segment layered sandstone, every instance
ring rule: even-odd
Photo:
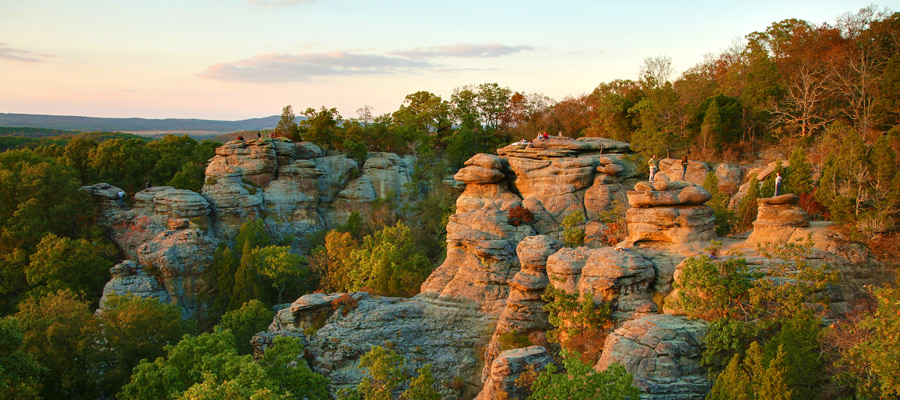
[[[628,321],[607,337],[603,346],[602,356],[594,368],[599,371],[604,370],[614,363],[622,364],[628,372],[634,375],[634,385],[642,391],[642,399],[666,400],[683,399],[702,399],[712,386],[700,364],[702,352],[702,340],[706,332],[706,322],[670,315],[652,314]]]
[[[715,236],[713,210],[703,204],[711,198],[710,193],[698,185],[682,182],[670,182],[660,179],[653,183],[641,182],[636,185],[634,190],[627,193],[630,208],[627,210],[626,217],[629,232],[628,243],[632,245],[642,243],[666,245],[675,248],[690,250],[704,246]]]
[[[525,400],[530,393],[529,388],[516,381],[525,373],[539,373],[546,369],[547,365],[554,362],[544,347],[532,346],[524,348],[508,350],[500,354],[489,366],[490,372],[482,390],[476,398],[478,400],[490,400],[503,398]]]

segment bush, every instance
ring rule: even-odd
[[[585,219],[585,215],[583,211],[577,211],[569,214],[564,218],[561,224],[563,231],[563,241],[565,246],[572,248],[584,245],[585,232],[584,225]]]
[[[566,371],[559,371],[555,365],[549,364],[546,370],[542,372],[532,386],[532,393],[528,400],[555,400],[559,399],[578,400],[605,400],[640,399],[640,391],[632,385],[633,377],[619,364],[612,364],[605,371],[595,372],[592,364],[583,363],[579,354],[564,352],[563,364]]]
[[[519,226],[524,223],[529,224],[534,221],[534,216],[532,212],[526,208],[521,206],[516,206],[508,209],[508,224],[514,226]]]

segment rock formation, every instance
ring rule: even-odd
[[[550,256],[547,261],[547,271],[551,285],[568,293],[590,296],[596,304],[607,303],[619,318],[627,319],[634,314],[643,314],[655,312],[657,307],[651,298],[652,285],[656,276],[653,263],[636,252],[619,250],[607,247],[594,249],[582,247],[576,249],[565,248]]]
[[[703,321],[668,315],[652,314],[628,321],[607,337],[603,347],[602,355],[594,369],[600,371],[605,370],[610,364],[617,363],[622,364],[626,370],[634,375],[634,383],[642,392],[641,399],[702,399],[708,392],[712,385],[699,363],[702,352],[702,339],[706,331],[706,325]]]
[[[799,228],[809,226],[809,216],[799,205],[799,197],[794,194],[785,194],[770,198],[761,198],[757,199],[758,208],[757,217],[753,224],[753,230],[748,239],[748,243],[775,242],[785,243],[791,240]]]
[[[708,244],[710,239],[715,238],[713,210],[703,204],[711,198],[710,194],[700,186],[683,182],[667,182],[663,178],[651,183],[642,181],[636,185],[634,190],[627,193],[628,201],[631,208],[627,209],[626,218],[629,232],[628,241],[631,245],[642,243],[660,244],[687,250],[695,250]]]
[[[523,373],[541,373],[553,360],[544,348],[539,346],[531,346],[526,348],[508,350],[502,353],[491,363],[489,368],[490,372],[482,390],[476,398],[478,400],[490,400],[504,398],[525,400],[531,392],[516,382]]]
[[[104,287],[102,296],[99,303],[99,309],[105,309],[105,305],[109,296],[113,294],[121,296],[129,294],[143,298],[154,298],[164,303],[170,303],[171,297],[166,291],[161,283],[161,279],[153,276],[147,273],[142,266],[130,260],[125,260],[111,268],[110,271],[112,278]]]
[[[533,142],[530,147],[515,144],[498,149],[498,155],[478,154],[466,162],[453,179],[466,183],[466,188],[457,201],[457,212],[451,217],[447,229],[447,259],[422,286],[422,292],[452,298],[462,298],[477,301],[485,311],[496,314],[503,310],[509,292],[509,282],[520,268],[515,246],[526,237],[537,233],[559,238],[561,230],[559,223],[565,215],[575,212],[584,212],[587,226],[600,224],[600,213],[613,209],[615,201],[624,202],[621,180],[636,173],[633,166],[622,160],[621,153],[629,151],[627,143],[598,138],[554,138]],[[516,227],[508,223],[508,210],[520,205],[534,214],[534,222]],[[592,232],[603,232],[595,226]]]

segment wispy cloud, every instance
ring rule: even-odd
[[[313,0],[248,0],[248,3],[255,5],[262,6],[291,6],[310,2]]]
[[[11,48],[4,43],[0,43],[0,59],[4,59],[9,60],[25,62],[43,62],[42,58],[45,58],[49,56],[36,53],[26,50]]]
[[[413,50],[393,52],[389,54],[400,56],[420,59],[422,58],[445,57],[460,57],[464,58],[483,57],[497,57],[509,55],[521,52],[534,50],[533,46],[513,46],[497,44],[457,44],[453,45],[449,45],[419,48]]]
[[[382,74],[392,74],[400,72],[414,72],[431,69],[436,65],[427,62],[400,57],[393,57],[371,54],[356,54],[344,52],[331,52],[329,53],[311,53],[292,55],[260,55],[239,61],[212,65],[198,76],[218,80],[261,83],[290,82],[308,81],[315,77]]]

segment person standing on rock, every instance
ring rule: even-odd
[[[659,167],[659,160],[658,160],[656,155],[654,154],[648,162],[649,168],[650,166],[649,181],[649,182],[653,183],[655,175],[658,171]]]
[[[779,171],[776,173],[775,182],[775,191],[773,197],[777,197],[779,194],[780,189],[781,185],[783,179]]]
[[[124,206],[124,197],[125,193],[123,191],[119,191],[117,194],[117,199],[120,204],[120,205]]]
[[[685,181],[686,171],[689,163],[686,154],[681,161],[682,171],[681,181]]]

